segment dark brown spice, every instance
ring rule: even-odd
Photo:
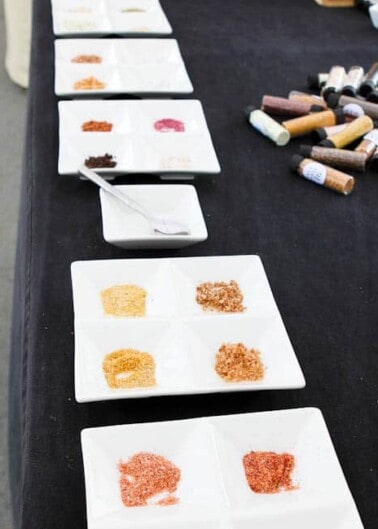
[[[89,156],[85,161],[85,165],[89,168],[93,169],[98,168],[114,168],[117,164],[117,162],[113,159],[113,155],[106,153],[105,155],[101,156]]]

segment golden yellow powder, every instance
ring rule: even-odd
[[[122,349],[111,352],[104,358],[103,365],[103,369],[106,380],[110,388],[115,389],[119,389],[143,387],[150,387],[156,385],[155,374],[155,363],[153,358],[150,354],[132,349]]]
[[[146,308],[146,300],[147,292],[142,288],[138,286],[130,284],[126,284],[124,285],[115,285],[101,292],[101,298],[103,307],[105,314],[118,317],[141,317],[145,316]]]
[[[265,371],[265,369],[260,357],[260,352],[254,349],[248,349],[243,343],[231,344],[222,344],[216,356],[215,369],[219,376],[228,382],[257,381],[263,379]]]
[[[101,81],[100,81],[95,77],[93,76],[89,76],[91,77],[81,79],[74,83],[74,89],[77,90],[98,90],[105,89],[106,85],[107,84]]]

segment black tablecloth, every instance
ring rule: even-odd
[[[194,85],[194,96],[202,101],[222,168],[220,177],[198,179],[196,184],[209,228],[209,241],[185,250],[166,252],[128,252],[113,248],[102,240],[98,192],[91,184],[57,174],[58,134],[57,100],[53,94],[54,61],[49,0],[34,1],[34,28],[29,109],[16,275],[10,393],[10,455],[15,529],[84,529],[86,525],[83,471],[79,435],[83,427],[306,406],[322,408],[340,459],[366,528],[377,528],[377,453],[373,441],[377,439],[378,267],[378,175],[358,175],[356,190],[346,198],[290,174],[289,158],[297,149],[299,141],[280,149],[248,128],[241,111],[246,104],[259,103],[263,93],[286,95],[290,89],[303,88],[308,73],[328,70],[332,64],[369,66],[376,58],[377,33],[363,14],[353,10],[324,10],[310,0],[163,1]],[[274,293],[307,380],[305,390],[129,400],[81,405],[75,402],[73,380],[73,321],[70,262],[80,259],[232,254],[258,253],[263,259]],[[120,182],[137,181],[128,177]],[[139,182],[154,181],[144,177]]]

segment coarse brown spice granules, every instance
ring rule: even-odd
[[[278,493],[283,490],[288,491],[298,489],[298,487],[293,485],[291,475],[295,466],[295,458],[292,454],[286,453],[265,452],[265,451],[256,452],[252,451],[243,457],[243,464],[247,481],[249,486],[253,492],[257,493],[268,494]]]
[[[142,288],[136,285],[128,284],[112,286],[101,292],[101,300],[105,314],[118,317],[141,317],[145,316],[146,308],[146,302],[147,292]]]
[[[217,282],[204,282],[197,286],[196,302],[202,306],[205,311],[230,312],[233,313],[242,312],[246,309],[243,305],[243,295],[236,281],[232,280],[229,283],[221,281]]]
[[[124,462],[120,461],[118,467],[120,473],[120,477],[119,481],[120,485],[122,502],[127,507],[135,507],[151,505],[167,506],[177,504],[179,499],[172,494],[176,492],[181,476],[180,469],[164,457],[152,453],[140,452],[131,457],[128,461]],[[154,500],[154,496],[166,494],[165,498],[161,498]]]
[[[111,132],[113,127],[113,124],[109,122],[105,121],[101,121],[89,120],[91,121],[84,122],[81,127],[82,131],[85,132]]]
[[[264,366],[260,358],[260,352],[253,349],[248,349],[243,343],[231,344],[227,343],[222,345],[216,355],[215,368],[217,374],[227,382],[257,381],[263,379],[265,370]]]
[[[121,349],[112,352],[105,356],[103,363],[103,370],[108,386],[113,389],[121,389],[143,387],[150,387],[156,385],[155,376],[155,363],[154,359],[150,354],[132,349]]]
[[[98,168],[114,168],[117,164],[118,163],[114,160],[113,155],[107,153],[101,156],[90,156],[86,159],[85,160],[85,165],[89,168],[93,169]]]
[[[72,58],[71,61],[73,63],[88,63],[92,64],[101,63],[102,61],[102,57],[94,54],[89,54],[91,55],[78,55]]]
[[[100,90],[105,89],[106,85],[107,84],[99,80],[95,77],[91,76],[87,78],[84,78],[75,82],[73,86],[75,90]]]

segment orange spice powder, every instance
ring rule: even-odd
[[[227,344],[222,344],[216,356],[215,369],[218,375],[228,382],[257,381],[263,379],[265,370],[264,366],[260,358],[260,352],[253,349],[249,349],[242,343],[233,344],[225,343]]]
[[[84,122],[81,127],[82,131],[85,132],[111,132],[113,127],[113,124],[109,122],[105,121],[101,121],[89,120],[91,121]]]
[[[109,387],[113,389],[119,389],[143,387],[150,387],[156,385],[155,376],[155,363],[154,359],[150,354],[131,349],[121,349],[112,352],[105,356],[103,363],[103,369],[105,377]]]
[[[289,491],[299,488],[293,485],[291,475],[295,466],[295,458],[292,454],[286,453],[264,452],[266,451],[256,452],[252,451],[243,457],[243,464],[246,477],[248,484],[252,491],[256,493],[271,494],[278,493],[284,490]]]
[[[232,280],[229,282],[204,282],[197,286],[196,302],[200,304],[205,311],[230,312],[231,313],[242,312],[246,309],[243,305],[243,295],[236,281]]]

